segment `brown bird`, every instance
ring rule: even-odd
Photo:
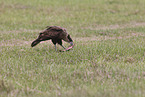
[[[58,26],[47,26],[47,29],[41,32],[40,33],[37,39],[32,42],[31,47],[34,47],[35,46],[42,41],[50,40],[50,38],[55,47],[56,52],[57,50],[56,45],[57,43],[62,46],[65,50],[69,50],[71,48],[74,46],[73,43],[73,41],[70,36],[67,32],[66,29]],[[62,44],[62,40],[63,40],[71,44],[71,47],[69,47],[69,49],[66,49]]]

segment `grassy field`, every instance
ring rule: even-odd
[[[0,97],[58,97],[56,96],[65,97],[145,97],[145,0],[0,0]],[[75,47],[68,52],[56,52],[53,45],[50,41],[42,43],[33,48],[30,47],[32,41],[38,37],[39,32],[45,29],[45,27],[52,25],[65,27],[74,41]],[[58,50],[63,48],[57,45]],[[65,47],[70,44],[64,43]]]

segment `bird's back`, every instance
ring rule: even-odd
[[[50,38],[55,46],[56,43],[60,44],[63,48],[65,48],[62,44],[62,40],[63,40],[71,44],[72,48],[74,46],[73,43],[73,41],[70,36],[67,32],[66,29],[63,28],[58,26],[47,26],[47,29],[41,32],[40,33],[37,39],[32,42],[31,46],[34,47],[35,46],[42,41],[50,40]],[[68,50],[71,48],[67,49]]]
[[[45,35],[49,36],[51,38],[60,38],[61,39],[67,36],[68,35],[65,29],[61,27],[57,26],[47,26],[47,29],[41,32],[42,33]]]

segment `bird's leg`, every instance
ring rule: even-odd
[[[56,45],[56,41],[57,40],[53,39],[51,40],[55,47],[55,51],[57,51]]]
[[[55,51],[57,51],[56,44],[54,44],[55,48]]]
[[[65,49],[66,49],[62,44],[62,40],[60,38],[59,40],[58,38],[57,43]]]
[[[66,49],[62,44],[61,46],[65,49]]]

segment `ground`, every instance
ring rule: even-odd
[[[145,0],[82,0],[44,0],[1,0],[0,3],[0,70],[0,97],[40,97],[55,97],[57,96],[64,97],[145,97],[145,86],[144,88],[145,80],[145,32]],[[73,49],[67,52],[56,52],[51,41],[46,41],[39,44],[35,47],[31,49],[31,42],[37,38],[40,32],[46,28],[46,26],[53,26],[51,25],[61,26],[67,29],[67,31],[71,36],[74,41],[75,45]],[[70,45],[68,43],[62,42],[66,47]],[[57,45],[57,49],[64,49],[58,45]]]

